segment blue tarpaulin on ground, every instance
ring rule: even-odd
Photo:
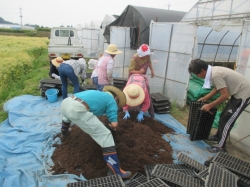
[[[60,131],[62,117],[60,113],[60,105],[62,101],[61,96],[56,103],[50,103],[44,98],[40,96],[24,95],[13,98],[4,104],[4,109],[8,114],[8,118],[0,124],[0,186],[7,187],[26,187],[30,186],[43,187],[57,187],[66,186],[67,183],[76,182],[80,180],[87,180],[82,176],[78,177],[78,176],[71,174],[52,175],[51,167],[53,166],[53,162],[51,158],[55,149],[52,145],[56,143],[61,144],[60,138],[55,138]],[[174,163],[178,163],[177,156],[178,152],[181,152],[203,164],[205,160],[214,155],[206,151],[204,147],[209,146],[203,141],[190,141],[189,137],[186,133],[186,128],[177,121],[169,114],[155,115],[156,119],[177,132],[174,134],[167,134],[162,137],[172,146]]]

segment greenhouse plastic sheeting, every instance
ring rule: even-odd
[[[82,176],[78,177],[78,176],[71,174],[52,175],[50,169],[53,165],[53,162],[51,158],[55,149],[56,148],[51,146],[56,143],[59,144],[61,143],[58,137],[54,139],[59,132],[60,134],[61,122],[60,105],[62,100],[61,96],[56,103],[50,103],[44,98],[40,96],[23,95],[13,98],[4,104],[4,109],[8,114],[8,119],[0,124],[0,186],[7,187],[27,186],[56,187],[64,186],[68,183],[73,182],[77,182],[77,180],[87,180]],[[186,133],[186,128],[176,121],[171,115],[165,114],[160,115],[156,114],[156,119],[177,132],[174,134],[167,134],[162,137],[171,144],[173,151],[173,156],[174,162],[178,163],[177,156],[178,152],[182,152],[194,159],[203,164],[209,157],[215,155],[205,151],[207,144],[203,141],[190,141],[189,137]]]

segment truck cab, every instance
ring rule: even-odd
[[[65,60],[72,59],[77,59],[82,58],[85,56],[83,54],[84,46],[81,45],[78,36],[77,31],[75,28],[69,27],[55,27],[51,29],[50,37],[50,42],[48,46],[49,60],[51,60],[59,56],[61,57]]]

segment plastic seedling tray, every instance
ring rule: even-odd
[[[122,179],[119,175],[114,175],[110,176],[104,177],[88,180],[89,181],[82,181],[78,182],[70,183],[67,184],[67,187],[104,187],[102,186],[109,187],[125,187],[125,185]]]

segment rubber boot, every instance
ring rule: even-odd
[[[70,123],[67,123],[63,121],[62,122],[61,132],[62,136],[62,142],[69,133],[69,131]]]
[[[110,170],[111,170],[114,175],[117,174],[121,176],[121,178],[125,179],[130,177],[133,174],[129,171],[125,171],[120,168],[120,166],[118,158],[117,152],[107,152],[105,153],[104,151],[103,155],[104,159],[107,163],[107,165],[109,169]]]

